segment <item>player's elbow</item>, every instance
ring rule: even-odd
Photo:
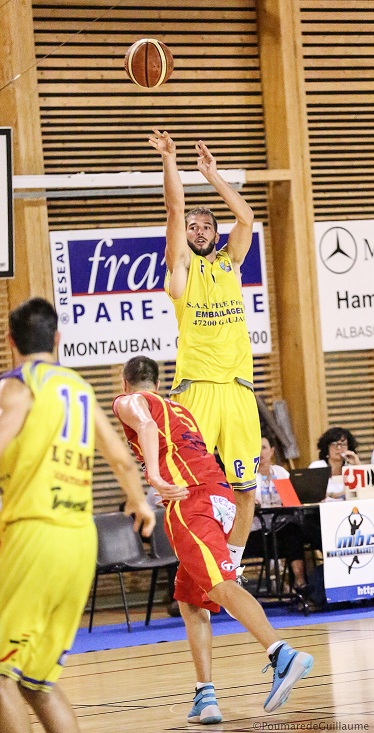
[[[143,420],[138,430],[138,436],[139,440],[151,440],[158,436],[158,429],[156,424],[154,420],[150,417],[151,418]]]
[[[239,217],[238,216],[237,221],[241,226],[246,227],[252,229],[253,224],[254,220],[254,213],[250,206],[248,204],[245,211],[241,213]]]

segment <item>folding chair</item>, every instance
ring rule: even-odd
[[[128,631],[131,632],[131,626],[128,609],[123,573],[148,570],[152,571],[150,590],[149,591],[145,625],[149,625],[153,604],[159,568],[167,567],[176,562],[176,556],[160,557],[151,557],[146,554],[140,534],[133,529],[133,519],[120,512],[99,514],[94,517],[98,535],[98,556],[92,594],[89,625],[89,632],[91,632],[95,607],[98,579],[100,575],[117,574],[119,578]]]
[[[150,553],[152,557],[164,560],[166,569],[168,576],[169,593],[171,601],[173,599],[175,575],[179,562],[170,544],[164,528],[164,523],[165,509],[162,507],[157,507],[154,509],[156,518],[156,524],[150,539]]]

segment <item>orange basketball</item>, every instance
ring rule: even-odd
[[[125,70],[132,81],[140,87],[152,88],[157,87],[164,83],[169,79],[174,67],[174,61],[172,53],[164,43],[154,39],[141,39],[133,44],[128,50],[125,56]]]

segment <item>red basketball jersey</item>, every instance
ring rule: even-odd
[[[225,476],[213,455],[208,453],[202,436],[192,415],[185,407],[168,399],[163,398],[155,392],[143,392],[139,392],[147,401],[150,412],[158,427],[159,439],[159,454],[160,474],[165,481],[181,486],[186,486],[190,487],[211,484],[219,484],[229,487]],[[127,438],[138,460],[143,461],[143,456],[138,441],[137,433],[130,427],[122,423]],[[113,412],[119,420],[115,404],[122,394],[113,401]]]

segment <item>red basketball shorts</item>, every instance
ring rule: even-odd
[[[211,601],[206,595],[215,585],[228,579],[235,580],[236,575],[227,546],[227,538],[232,528],[236,512],[234,492],[218,484],[192,488],[189,497],[185,500],[169,503],[165,517],[165,526],[169,539],[180,562],[175,581],[175,599],[216,612],[220,610],[219,606]]]

